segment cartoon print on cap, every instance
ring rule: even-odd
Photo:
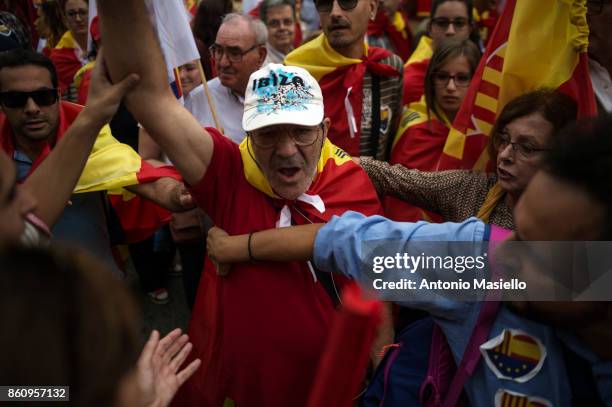
[[[276,70],[271,70],[268,76],[255,79],[253,82],[253,90],[258,97],[257,112],[265,114],[281,113],[283,111],[303,111],[307,110],[306,104],[311,102],[314,96],[310,91],[310,86],[306,85],[304,79],[292,72],[281,69]]]
[[[489,368],[491,369],[498,379],[512,380],[521,383],[525,383],[534,377],[541,369],[546,357],[546,349],[538,339],[520,330],[508,329],[504,329],[500,335],[488,341],[480,346],[481,352]]]

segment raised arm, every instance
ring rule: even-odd
[[[96,138],[102,127],[109,121],[116,111],[123,96],[138,80],[138,76],[131,74],[116,85],[111,85],[107,78],[104,63],[100,62],[94,68],[87,106],[83,110],[69,128],[64,136],[51,153],[41,164],[32,175],[28,177],[23,186],[36,198],[38,205],[34,213],[50,227],[54,224],[63,211],[82,172]]]
[[[166,70],[161,51],[143,0],[98,0],[98,9],[106,52],[107,63],[112,79],[116,80],[131,72],[139,74],[141,78],[139,85],[126,97],[126,104],[134,116],[149,132],[153,138],[172,161],[188,183],[195,184],[202,178],[211,159],[213,150],[213,143],[210,136],[197,121],[176,99],[168,86]]]

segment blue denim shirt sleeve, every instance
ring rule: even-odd
[[[486,232],[486,225],[477,218],[471,218],[461,223],[448,223],[436,224],[421,221],[414,223],[392,221],[381,216],[374,216],[368,217],[353,211],[348,211],[340,217],[334,216],[329,223],[319,230],[314,244],[314,257],[315,265],[322,270],[339,272],[358,280],[360,276],[360,264],[362,257],[361,249],[363,241],[372,241],[388,239],[401,240],[458,241],[477,242],[484,239]]]
[[[365,217],[364,215],[350,211],[339,217],[333,217],[331,221],[318,232],[314,247],[314,263],[319,270],[341,273],[354,279],[360,281],[362,272],[366,267],[363,252],[363,243],[371,241],[377,244],[386,240],[409,241],[447,241],[482,242],[487,233],[487,226],[479,219],[471,218],[461,223],[450,223],[436,224],[424,222],[411,223],[403,222],[395,222],[380,216]],[[412,298],[408,298],[399,305],[422,309],[429,312],[433,315],[454,319],[453,315],[471,318],[475,307],[473,303],[462,302],[441,298],[431,300],[420,298],[417,290]],[[473,312],[467,312],[467,307]]]

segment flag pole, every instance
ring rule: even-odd
[[[215,126],[223,135],[224,130],[219,122],[215,106],[207,83],[207,79],[200,59],[197,59],[197,64],[208,102],[215,124]]]

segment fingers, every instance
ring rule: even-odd
[[[221,277],[225,277],[230,274],[229,273],[231,269],[231,265],[225,264],[217,264],[219,263],[215,264],[216,270],[217,275]]]
[[[165,336],[159,343],[155,351],[155,357],[163,361],[170,347],[175,343],[176,339],[180,336],[182,332],[180,328],[177,328]]]
[[[195,359],[197,360],[192,361],[188,366],[177,374],[177,378],[179,387],[188,379],[191,377],[200,366],[201,364],[201,360],[199,359]]]
[[[169,369],[172,373],[176,373],[187,357],[193,348],[193,345],[188,341],[182,348],[178,354],[172,359],[169,365]]]
[[[169,347],[166,351],[164,355],[162,360],[165,365],[169,364],[170,362],[179,352],[187,343],[189,339],[187,335],[182,335],[175,340]]]
[[[152,356],[158,344],[159,340],[159,333],[157,330],[153,330],[142,351],[138,363],[140,365],[145,365],[145,366],[149,363]]]
[[[139,75],[133,73],[129,75],[118,83],[113,86],[116,93],[117,91],[117,96],[121,98],[131,89],[138,83],[140,79]]]
[[[195,202],[192,196],[192,195],[187,192],[183,192],[179,197],[180,204],[183,208],[190,209],[194,207],[195,206]]]

